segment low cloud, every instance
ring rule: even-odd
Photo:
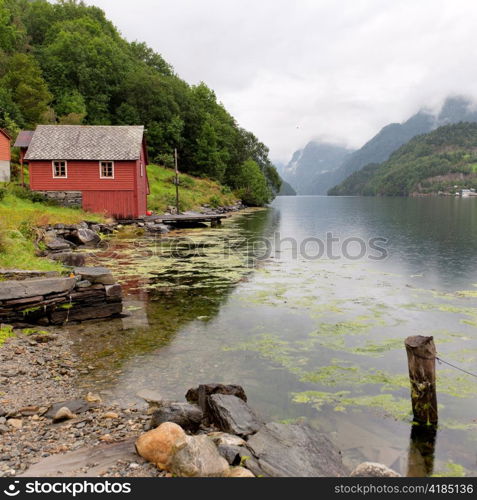
[[[477,99],[477,46],[474,41],[477,22],[477,4],[468,0],[398,0],[391,2],[376,0],[200,0],[137,0],[133,3],[120,0],[87,0],[89,4],[100,6],[128,39],[145,41],[168,60],[182,77],[190,83],[204,81],[216,91],[218,97],[244,127],[251,130],[270,147],[272,158],[285,161],[309,140],[315,138],[358,148],[387,123],[404,120],[423,106],[436,109],[449,94],[463,94]]]

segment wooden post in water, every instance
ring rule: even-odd
[[[176,195],[176,212],[178,216],[180,213],[179,191],[179,178],[178,163],[177,150],[175,147],[174,151],[175,169],[175,175]]]
[[[435,372],[436,356],[436,350],[433,337],[417,336],[412,336],[405,339],[405,344],[408,360],[409,375],[411,384],[411,391],[412,407],[415,421],[419,423],[430,424],[437,424],[438,420],[438,415],[436,389],[436,376]]]

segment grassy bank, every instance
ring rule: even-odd
[[[204,205],[209,205],[212,207],[227,206],[236,203],[237,199],[230,189],[218,183],[206,178],[199,178],[184,174],[180,174],[179,179],[180,207],[181,211],[193,210],[198,209]],[[175,206],[176,201],[176,188],[174,182],[174,170],[154,165],[148,166],[148,174],[150,189],[151,192],[148,198],[148,205],[149,209],[159,212],[165,212],[168,206]]]
[[[35,256],[36,250],[34,243],[36,227],[59,223],[72,224],[78,223],[86,219],[101,222],[104,218],[100,215],[87,213],[81,210],[57,206],[47,203],[30,200],[31,195],[27,190],[23,190],[14,185],[0,186],[0,268],[34,269],[41,270],[62,270],[61,265],[47,259]]]
[[[41,270],[61,270],[63,266],[48,259],[36,256],[37,250],[34,243],[38,227],[60,223],[67,224],[74,224],[85,220],[104,221],[104,216],[85,212],[79,209],[66,208],[42,201],[37,195],[12,184],[4,185],[0,184],[0,268],[34,269]],[[229,189],[209,179],[193,177],[185,174],[180,174],[180,207],[182,211],[198,209],[205,204],[214,207],[232,205],[238,200]],[[175,197],[174,170],[152,165],[148,169],[148,173],[151,193],[148,199],[149,209],[163,213],[171,205],[175,206]]]

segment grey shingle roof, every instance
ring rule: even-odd
[[[20,131],[15,142],[14,147],[27,148],[29,145],[33,136],[34,132],[35,131]]]
[[[139,160],[144,131],[144,126],[88,126],[66,125],[39,125],[36,129],[25,156],[25,160]]]

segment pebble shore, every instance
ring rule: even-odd
[[[80,368],[71,347],[72,343],[64,333],[49,333],[46,328],[43,333],[19,332],[13,337],[7,339],[0,349],[0,477],[10,477],[23,474],[32,465],[51,455],[62,454],[84,448],[119,442],[136,437],[148,429],[150,419],[146,403],[143,409],[113,406],[103,403],[98,395],[78,393],[75,387],[75,379]],[[114,465],[98,474],[104,477],[157,477],[165,474],[138,456],[135,460],[118,460]],[[85,408],[78,411],[73,418],[56,423],[47,414],[48,409],[54,404],[73,400],[83,400]],[[74,472],[82,475],[97,464],[91,463]]]

